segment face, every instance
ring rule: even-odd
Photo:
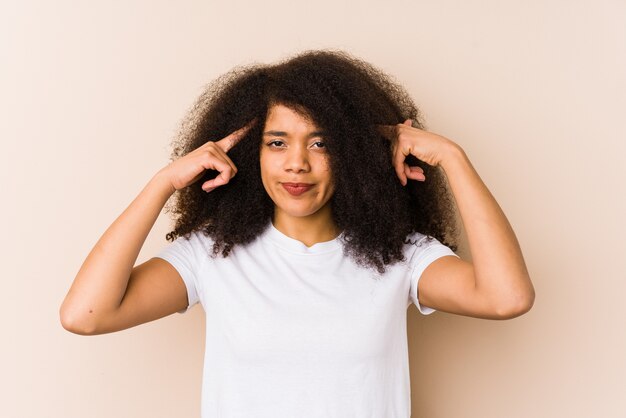
[[[334,186],[323,132],[314,124],[291,109],[282,105],[274,105],[269,109],[262,138],[260,156],[261,178],[266,191],[275,204],[275,217],[280,219],[326,216],[330,219],[330,206],[329,201],[334,191]]]

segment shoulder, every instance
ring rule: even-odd
[[[406,237],[404,248],[404,252],[409,262],[414,263],[419,261],[423,262],[427,260],[431,261],[444,255],[456,255],[451,248],[442,243],[435,237],[418,232],[413,232]]]
[[[425,248],[434,245],[443,245],[440,241],[433,237],[416,231],[407,235],[405,239],[405,245],[410,249],[415,250],[421,248]]]
[[[195,230],[184,235],[180,235],[172,242],[167,246],[169,250],[181,252],[197,256],[204,254],[209,254],[213,252],[214,240],[202,230]]]

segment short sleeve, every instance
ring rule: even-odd
[[[411,282],[410,289],[410,298],[422,315],[428,315],[433,313],[436,309],[420,305],[418,295],[418,284],[422,274],[429,264],[441,257],[450,255],[458,257],[451,249],[434,238],[429,238],[423,234],[416,233],[410,237],[413,242],[417,239],[416,243],[411,245],[412,254],[409,263],[410,278]]]
[[[186,308],[177,313],[185,313],[194,305],[199,302],[199,289],[198,272],[200,264],[198,258],[199,250],[198,252],[199,243],[197,235],[193,232],[189,238],[181,236],[166,246],[154,257],[162,258],[171,264],[178,272],[183,280],[187,290],[188,304]]]

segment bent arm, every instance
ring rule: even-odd
[[[420,282],[420,303],[445,311],[475,316],[507,319],[523,314],[531,308],[534,302],[535,293],[523,257],[520,247],[513,230],[502,210],[477,173],[463,150],[458,145],[451,145],[447,154],[440,164],[444,171],[458,207],[467,236],[472,258],[472,263],[448,259],[434,262],[431,270],[427,268]]]
[[[115,314],[125,295],[134,264],[146,238],[166,202],[175,190],[169,181],[159,171],[148,183],[140,193],[126,209],[109,227],[95,245],[85,260],[75,278],[60,308],[60,317],[63,327],[70,331],[85,335],[94,333],[100,323]]]

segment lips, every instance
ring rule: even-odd
[[[298,196],[304,193],[309,190],[313,187],[313,184],[301,183],[281,183],[285,190],[294,196]]]

